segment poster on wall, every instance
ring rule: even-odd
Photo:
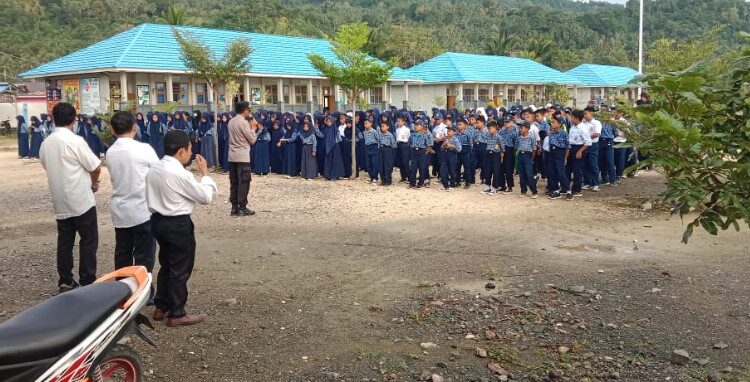
[[[80,84],[78,80],[62,80],[62,101],[66,102],[74,106],[75,110],[80,110],[80,90],[79,86]]]
[[[251,91],[251,100],[252,104],[256,105],[260,105],[261,103],[261,89],[259,88],[252,88]]]
[[[148,85],[137,85],[138,103],[140,105],[149,105],[150,103],[150,86]]]
[[[99,88],[99,78],[83,78],[81,81],[81,114],[92,115],[101,112],[101,102]]]
[[[62,96],[62,80],[46,80],[47,113],[52,114],[52,108],[61,100]]]

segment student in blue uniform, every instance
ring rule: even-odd
[[[161,119],[160,113],[153,113],[148,123],[148,127],[149,145],[153,148],[157,155],[160,159],[164,156],[163,137],[166,132],[166,127]]]
[[[25,118],[20,115],[15,118],[17,118],[17,125],[18,147],[18,154],[19,158],[26,159],[29,157],[30,146],[29,145],[29,127],[26,123]]]
[[[299,175],[297,153],[297,146],[296,142],[298,135],[294,128],[293,120],[287,120],[285,124],[285,132],[283,137],[278,144],[278,147],[283,147],[283,153],[282,172],[288,178]]]
[[[373,184],[377,184],[379,178],[381,163],[379,155],[379,149],[378,132],[373,127],[373,121],[367,118],[364,122],[364,128],[362,135],[364,141],[365,153],[365,159],[366,167],[370,180]]]
[[[144,116],[142,113],[138,112],[136,115],[136,119],[138,140],[143,143],[150,143],[150,137]]]
[[[262,122],[255,120],[254,122],[257,127],[256,133],[257,139],[251,150],[253,169],[254,173],[260,175],[268,175],[271,171],[271,166],[270,149],[271,135],[266,126]]]
[[[569,135],[570,151],[573,156],[569,159],[570,167],[570,171],[573,175],[573,179],[572,192],[573,196],[582,196],[581,192],[583,183],[584,171],[587,159],[586,152],[592,145],[591,138],[591,134],[588,126],[584,125],[584,112],[581,110],[574,110],[571,115],[571,121],[572,125],[568,134]]]
[[[504,119],[503,124],[503,128],[497,133],[503,138],[504,152],[502,166],[502,172],[500,180],[500,186],[498,191],[502,191],[507,193],[511,193],[514,186],[514,175],[516,164],[516,151],[519,136],[516,123],[515,125],[512,118],[509,117]],[[522,121],[521,123],[526,123]]]
[[[440,147],[441,153],[440,157],[441,161],[440,172],[440,177],[444,190],[448,191],[452,188],[456,188],[460,180],[458,176],[458,156],[462,149],[462,145],[459,139],[456,135],[455,127],[451,125],[447,127],[447,134],[443,142]]]
[[[517,145],[519,164],[518,162],[521,192],[522,195],[526,195],[528,190],[530,190],[532,199],[538,198],[536,179],[533,173],[534,159],[535,161],[537,150],[537,145],[536,138],[529,134],[529,125],[523,122],[519,127],[520,131],[517,141]],[[508,155],[506,151],[506,157]]]
[[[297,136],[302,146],[301,169],[301,175],[303,180],[311,180],[317,178],[318,172],[316,156],[317,156],[317,138],[311,126],[311,122],[307,120],[302,122],[302,128]]]
[[[475,168],[478,168],[480,172],[480,184],[485,182],[487,167],[486,168],[487,148],[487,144],[485,140],[486,135],[488,132],[485,123],[485,118],[481,115],[476,118],[476,131],[474,145]]]
[[[285,129],[282,129],[282,122],[277,119],[272,122],[270,134],[271,132],[271,139],[269,148],[271,172],[278,174],[283,174],[283,163],[284,153],[282,148],[281,141],[285,134]]]
[[[334,123],[334,118],[330,116],[326,116],[324,119],[323,129],[324,141],[324,153],[325,157],[323,173],[324,177],[328,180],[336,180],[344,177],[345,169],[341,151],[340,143],[342,139],[337,126]]]
[[[458,119],[457,125],[458,129],[455,134],[462,147],[458,155],[457,169],[460,183],[460,178],[463,177],[464,183],[464,188],[468,189],[474,182],[475,171],[473,165],[473,130],[469,130],[468,125],[468,120],[464,117]]]
[[[570,185],[567,171],[565,169],[570,150],[570,145],[568,135],[564,130],[565,117],[560,114],[555,114],[551,120],[550,131],[547,137],[547,141],[549,146],[549,173],[548,182],[556,186],[551,190],[550,199],[559,199],[562,193],[566,194],[566,200],[572,199],[572,195],[570,191]]]
[[[353,125],[351,117],[343,116],[345,123],[342,130],[340,126],[340,128],[342,139],[340,143],[340,147],[342,156],[344,172],[344,178],[349,178],[353,176],[352,171],[352,149],[351,145],[352,139],[358,140],[357,135],[353,133]]]
[[[219,120],[217,133],[218,135],[218,150],[219,162],[223,173],[229,171],[229,164],[228,157],[229,147],[228,140],[229,142],[228,124],[230,117],[228,113],[222,113]]]
[[[102,122],[99,118],[95,116],[90,117],[86,117],[87,133],[87,140],[91,142],[90,144],[93,148],[92,152],[93,151],[95,155],[99,156],[103,153],[106,153],[107,147],[102,142],[98,134],[102,131]]]
[[[546,118],[547,108],[538,108],[534,113],[535,124],[536,124],[539,143],[543,142],[548,134],[549,130],[549,124]],[[534,162],[534,172],[540,175],[542,179],[546,179],[546,174],[545,169],[544,158],[541,154],[536,156]]]
[[[397,144],[396,140],[391,131],[391,124],[386,120],[381,119],[380,130],[378,137],[379,145],[380,171],[382,186],[388,186],[392,185],[392,176],[394,163],[396,156]]]
[[[501,184],[502,171],[501,166],[503,159],[504,151],[504,142],[502,137],[498,132],[498,123],[492,120],[488,125],[487,132],[483,135],[483,140],[486,144],[485,175],[484,182],[486,187],[483,193],[494,195]]]
[[[39,159],[39,154],[40,148],[45,136],[45,129],[42,123],[35,123],[32,119],[31,130],[31,142],[28,157],[33,158]],[[44,117],[48,117],[45,114]]]
[[[616,133],[616,129],[612,124],[605,122],[602,126],[601,134],[599,138],[599,166],[603,185],[608,186],[614,185],[617,180],[617,176],[615,163],[614,146],[614,140]]]
[[[406,116],[402,115],[399,115],[396,120],[395,138],[398,146],[398,161],[400,178],[400,182],[404,183],[409,181],[409,154],[410,156],[409,138],[411,134],[411,129],[406,122]]]
[[[433,145],[432,136],[426,132],[425,122],[420,119],[415,122],[415,130],[410,136],[410,163],[409,188],[420,188],[424,186],[427,178],[428,164],[427,148]],[[417,178],[417,172],[419,172],[419,178]]]

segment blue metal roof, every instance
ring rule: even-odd
[[[542,84],[554,83],[559,84],[579,84],[580,81],[566,74],[529,59],[503,56],[495,56],[450,52],[446,52],[411,68],[407,70],[410,76],[418,78],[427,83],[438,83],[481,82],[504,83]]]
[[[45,64],[21,74],[22,77],[41,77],[73,73],[117,70],[181,72],[187,70],[181,58],[181,52],[172,31],[172,26],[159,24],[142,24],[85,48]],[[338,62],[329,42],[322,39],[264,34],[192,27],[176,27],[179,32],[189,32],[204,42],[218,58],[225,53],[228,43],[239,38],[249,39],[253,52],[248,56],[251,64],[250,72],[256,74],[279,76],[321,77],[320,73],[314,68],[307,57],[307,53],[316,53],[328,59]],[[393,74],[395,79],[408,79],[403,70],[394,67]]]
[[[606,65],[590,64],[583,64],[566,72],[570,76],[574,77],[584,84],[590,86],[613,87],[623,86],[627,84],[639,74],[636,70],[628,67]]]

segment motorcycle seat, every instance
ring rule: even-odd
[[[132,291],[125,283],[114,281],[96,283],[57,295],[20,313],[0,324],[0,365],[8,365],[35,361],[61,356],[86,338],[97,326],[114,312],[123,301],[130,297]]]

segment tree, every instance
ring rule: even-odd
[[[625,109],[634,119],[633,127],[619,126],[626,130],[633,147],[650,156],[638,165],[663,168],[667,179],[667,190],[662,196],[665,202],[673,206],[672,212],[684,217],[695,210],[698,214],[687,226],[681,241],[687,243],[695,227],[700,226],[712,235],[733,226],[738,230],[741,220],[750,225],[750,84],[750,34],[743,34],[747,42],[739,57],[729,69],[720,73],[714,72],[714,63],[710,60],[695,64],[683,71],[651,74],[644,78],[653,99],[653,104]]]
[[[393,66],[391,63],[383,63],[367,55],[364,50],[368,41],[369,27],[364,23],[342,25],[332,43],[332,49],[338,60],[328,60],[317,54],[308,54],[309,60],[316,69],[332,83],[340,86],[346,93],[352,105],[354,114],[356,117],[356,106],[362,98],[362,93],[368,89],[384,84],[390,77]],[[356,126],[353,126],[352,137],[352,178],[356,173]]]
[[[173,4],[165,11],[163,11],[161,16],[159,19],[163,22],[169,25],[179,26],[188,24],[189,19],[187,9],[183,6],[179,4]]]
[[[663,38],[656,40],[646,52],[646,72],[651,73],[670,72],[683,70],[700,61],[705,60],[713,56],[718,48],[718,33],[721,29],[712,29],[697,38],[685,41],[679,42],[673,39]]]
[[[502,28],[495,37],[491,38],[485,45],[484,53],[490,55],[503,56],[510,55],[514,50],[517,44],[517,39],[513,36],[509,35],[508,31]]]
[[[218,103],[219,97],[218,86],[226,85],[245,73],[249,72],[251,67],[248,56],[252,51],[249,40],[243,38],[239,38],[228,43],[226,50],[221,59],[217,59],[212,50],[202,41],[191,33],[187,32],[183,34],[175,28],[172,28],[173,33],[181,50],[181,57],[191,75],[205,80],[209,89],[213,94],[214,128],[218,123]]]

